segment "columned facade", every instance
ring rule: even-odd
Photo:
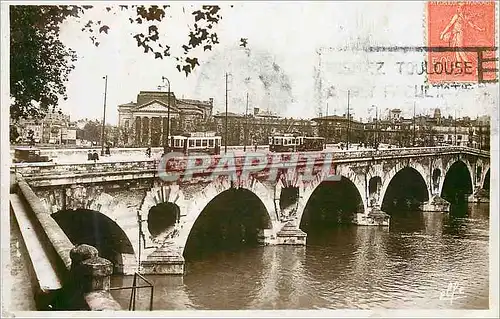
[[[170,134],[173,135],[202,130],[203,124],[212,116],[213,100],[205,101],[201,101],[189,99],[177,99],[173,93],[171,92],[169,97],[167,92],[141,91],[137,97],[137,102],[133,102],[124,104],[118,106],[119,116],[119,126],[123,128],[126,137],[122,142],[123,146],[154,147],[162,146],[167,140],[167,128],[168,108],[170,104]]]

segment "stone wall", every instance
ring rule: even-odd
[[[40,236],[47,239],[46,243],[53,249],[59,261],[60,266],[56,268],[63,279],[63,289],[55,293],[58,295],[46,299],[49,304],[38,306],[45,309],[62,310],[117,310],[121,309],[120,305],[115,301],[109,293],[109,283],[113,265],[108,260],[98,257],[98,250],[88,245],[74,246],[43,204],[22,177],[16,176],[20,195],[24,199],[34,215],[35,226]]]

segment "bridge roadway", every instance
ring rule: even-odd
[[[301,221],[312,194],[330,175],[342,176],[341,184],[356,191],[357,203],[353,203],[352,222],[359,225],[377,225],[388,226],[390,216],[381,210],[391,187],[404,192],[407,188],[405,182],[419,183],[422,192],[420,202],[422,211],[447,211],[450,204],[440,197],[444,191],[445,180],[457,175],[460,180],[468,180],[461,192],[474,195],[489,182],[489,152],[463,147],[430,147],[425,148],[396,148],[377,150],[363,150],[308,152],[318,165],[329,165],[333,170],[316,172],[313,179],[307,181],[299,177],[303,172],[300,167],[305,161],[271,164],[270,169],[277,168],[279,172],[278,178],[269,179],[270,170],[257,172],[245,178],[231,174],[241,169],[245,158],[237,154],[235,164],[223,170],[229,178],[215,179],[207,178],[209,174],[201,173],[186,181],[165,182],[158,178],[158,159],[99,162],[36,164],[16,164],[11,166],[11,170],[19,178],[25,180],[41,203],[39,209],[53,216],[84,210],[94,212],[117,227],[116,236],[123,235],[123,245],[118,257],[106,256],[124,273],[133,273],[139,267],[145,273],[183,274],[184,270],[184,250],[196,221],[214,199],[233,189],[244,189],[249,199],[259,201],[262,212],[257,212],[267,221],[258,232],[258,241],[264,244],[305,244],[306,234],[300,230]],[[151,232],[154,210],[161,202],[175,206],[177,211],[173,224],[160,225],[161,231]],[[296,189],[297,196],[285,205],[282,200],[286,189]],[[272,153],[265,156],[289,157],[291,153]],[[173,174],[183,173],[184,167],[178,167],[167,172]],[[394,185],[397,176],[406,176],[403,184]],[[173,160],[181,163],[185,162],[184,156]],[[216,161],[221,159],[222,155],[212,157]]]
[[[73,154],[68,161],[59,161],[55,163],[20,163],[11,165],[11,171],[21,173],[33,186],[66,185],[76,183],[82,183],[127,180],[137,178],[152,178],[158,176],[158,166],[161,156],[159,152],[151,158],[135,153],[124,152],[110,157],[103,156],[97,162],[80,159],[76,160]],[[343,163],[400,158],[408,158],[423,157],[431,155],[442,155],[464,153],[489,157],[489,152],[471,148],[450,146],[452,147],[403,148],[396,148],[376,150],[372,149],[350,150],[327,149],[319,152],[305,152],[301,153],[318,159],[324,154],[331,154],[331,163]],[[245,155],[253,152],[238,150],[232,151],[235,157],[236,166],[228,166],[223,171],[232,172],[240,168]],[[272,153],[264,149],[260,149],[256,153],[277,157],[293,154],[288,152]],[[283,168],[283,163],[268,166],[268,168]],[[186,157],[177,157],[178,161],[186,162]],[[298,164],[305,163],[305,158],[299,158]],[[225,155],[211,156],[217,160]],[[323,163],[321,160],[316,160],[316,165],[329,163]]]
[[[62,149],[41,149],[41,155],[47,156],[53,160],[53,163],[64,164],[75,164],[87,162],[87,157],[88,151],[97,151],[100,155],[100,149],[92,148],[66,148]],[[107,162],[148,160],[149,159],[145,153],[145,148],[114,148],[110,150],[112,155],[100,156],[99,162]],[[228,146],[228,152],[232,152],[237,155],[245,154],[243,146]],[[163,147],[156,147],[152,149],[152,154],[151,158],[158,160],[163,152]],[[325,151],[339,151],[340,149],[336,144],[327,144]],[[265,145],[260,145],[256,148],[258,152],[269,153],[269,146]],[[248,151],[246,152],[255,151],[254,146],[247,146]],[[359,150],[356,144],[351,146],[353,150]],[[12,159],[14,155],[14,150],[10,150],[11,158]],[[367,148],[362,148],[362,150],[374,150]]]

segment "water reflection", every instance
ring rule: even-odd
[[[211,257],[187,264],[188,272],[184,279],[177,277],[155,277],[155,309],[307,309],[328,308],[332,309],[413,308],[431,309],[435,308],[470,309],[488,309],[489,295],[489,259],[488,255],[489,225],[489,205],[470,205],[464,215],[414,212],[392,214],[390,228],[347,226],[341,226],[320,230],[309,230],[307,247],[283,246],[258,247],[234,252],[219,253]],[[450,283],[460,284],[464,292],[464,298],[451,302],[440,299],[440,294]]]
[[[188,264],[188,272],[184,279],[187,293],[194,304],[203,309],[228,309],[230,310],[242,308],[248,309],[252,298],[241,298],[241,296],[254,296],[256,291],[261,284],[264,278],[263,251],[262,247],[257,247],[240,251],[222,252],[216,254],[208,258],[194,262]]]
[[[191,301],[186,291],[183,276],[172,276],[150,275],[145,277],[154,285],[153,310],[178,309],[198,309]],[[151,294],[149,288],[137,289],[136,306],[136,310],[141,311],[149,310],[149,305]],[[130,288],[124,290],[112,291],[112,295],[119,301],[123,309],[128,309],[130,300],[131,292]],[[125,276],[117,275],[112,277],[112,287],[119,287],[132,286],[133,280],[133,276]],[[145,283],[139,280],[138,285],[145,285]]]

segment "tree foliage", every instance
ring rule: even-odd
[[[66,93],[65,83],[70,72],[75,67],[71,64],[76,60],[75,52],[65,47],[59,38],[59,25],[70,13],[65,11],[64,7],[36,6],[10,6],[10,20],[11,24],[10,35],[10,90],[13,101],[10,109],[12,118],[16,120],[20,118],[35,117],[40,117],[47,111],[48,107],[55,107],[58,103],[60,96],[65,97]]]
[[[97,121],[90,121],[85,124],[85,125],[83,129],[83,139],[93,142],[99,142],[101,138],[102,128],[102,124]]]
[[[59,35],[61,23],[70,18],[81,20],[85,18],[85,13],[93,7],[76,5],[54,6],[19,6],[10,6],[10,25],[11,39],[10,48],[11,96],[13,100],[11,107],[11,116],[14,120],[31,117],[42,117],[49,107],[57,106],[60,97],[67,98],[65,84],[77,58],[76,53],[61,42]],[[169,24],[160,24],[168,17],[170,5],[120,5],[106,7],[105,11],[111,15],[126,10],[129,23],[137,26],[137,32],[131,35],[131,40],[136,42],[137,46],[156,59],[175,58],[177,70],[188,76],[199,64],[195,49],[211,50],[220,42],[214,27],[222,20],[220,7],[216,5],[202,5],[190,13],[193,19],[186,42],[182,47],[181,54],[173,55],[164,35],[168,31],[163,29]],[[106,34],[113,31],[112,26],[102,21],[89,20],[82,26],[81,31],[89,34],[89,38],[95,46],[100,46]],[[246,47],[248,39],[240,39],[240,46]]]

